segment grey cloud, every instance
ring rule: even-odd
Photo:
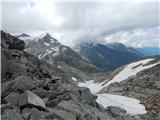
[[[129,40],[134,42],[133,46],[140,45],[143,41],[147,42],[146,46],[149,45],[156,45],[158,40],[155,36],[157,36],[157,29],[156,29],[159,25],[159,3],[153,2],[136,3],[132,2],[133,3],[125,2],[104,2],[106,3],[98,2],[100,3],[94,2],[95,3],[87,2],[83,3],[79,2],[78,3],[70,2],[61,2],[59,3],[50,3],[53,5],[53,9],[51,9],[50,14],[42,14],[44,15],[39,14],[33,10],[36,4],[37,3],[6,3],[2,5],[2,28],[7,31],[13,33],[31,32],[47,31],[51,33],[63,43],[67,45],[72,46],[78,42],[89,40],[105,42],[105,39],[112,36],[112,41],[122,42],[128,45]],[[134,33],[139,29],[145,34],[141,37]],[[126,33],[127,35],[126,41],[115,38],[117,37],[122,38]],[[55,24],[59,19],[55,18],[62,18],[62,22],[58,26]],[[146,31],[155,29],[154,31],[146,32]],[[134,37],[137,39],[132,39],[134,34]],[[51,20],[46,18],[51,17]]]

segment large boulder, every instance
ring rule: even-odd
[[[27,76],[19,76],[13,80],[14,84],[11,89],[14,91],[20,90],[21,91],[29,90],[34,89],[37,85],[37,81],[33,80],[31,77]]]
[[[38,96],[30,91],[27,90],[24,92],[25,93],[20,96],[19,105],[20,106],[23,108],[30,106],[36,107],[41,110],[46,110],[46,106],[43,100]]]
[[[43,98],[48,98],[55,95],[56,97],[56,92],[46,90],[42,88],[37,88],[31,91],[40,97]]]
[[[66,110],[54,109],[50,109],[50,114],[51,112],[53,116],[50,115],[50,118],[48,115],[48,118],[52,119],[57,118],[54,116],[58,116],[60,117],[56,119],[60,120],[58,119],[63,120],[75,120],[80,119],[76,117],[76,115],[70,112],[64,111]]]
[[[47,113],[42,111],[37,110],[39,109],[33,108],[25,108],[22,112],[23,117],[27,120],[46,120],[45,117]]]
[[[108,108],[109,112],[111,112],[113,116],[115,116],[124,117],[126,114],[126,110],[123,109],[118,107],[113,106],[109,106]]]
[[[80,98],[83,102],[91,105],[95,105],[96,104],[95,99],[96,101],[97,96],[91,94],[90,90],[89,89],[84,87],[80,87],[79,92]]]

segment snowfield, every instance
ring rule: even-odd
[[[116,82],[120,82],[124,80],[125,80],[131,76],[133,76],[137,74],[137,73],[141,71],[152,67],[160,63],[160,62],[154,64],[146,65],[145,64],[146,64],[151,61],[155,59],[144,59],[146,60],[142,60],[137,62],[132,63],[128,65],[117,75],[111,80],[106,84],[107,86],[112,83]],[[144,64],[145,66],[143,66]]]
[[[96,94],[98,97],[96,101],[105,108],[107,108],[109,106],[114,106],[122,108],[126,110],[128,114],[132,115],[143,114],[147,113],[146,109],[145,109],[144,105],[140,104],[140,101],[136,99],[128,97],[118,95],[108,94]]]
[[[134,98],[132,98],[124,96],[109,94],[99,94],[97,93],[105,87],[111,84],[111,83],[120,82],[127,79],[128,78],[132,76],[137,74],[137,73],[141,71],[152,67],[158,64],[160,64],[160,62],[148,65],[144,65],[155,59],[146,59],[144,60],[143,60],[126,65],[126,67],[122,70],[116,75],[115,75],[113,79],[109,80],[105,80],[104,82],[100,83],[95,83],[94,80],[87,81],[83,82],[79,82],[78,85],[78,86],[82,87],[86,87],[90,89],[91,93],[98,96],[97,100],[96,101],[105,108],[107,108],[109,106],[114,106],[122,108],[126,110],[128,114],[132,115],[141,114],[145,114],[147,112],[144,105],[140,104],[140,101]],[[110,82],[107,82],[108,81]],[[104,84],[105,83],[107,84]]]
[[[120,82],[127,79],[128,78],[135,75],[139,72],[146,69],[150,68],[158,64],[160,64],[160,62],[154,64],[146,65],[144,65],[151,61],[155,59],[144,59],[146,60],[142,60],[137,62],[132,63],[128,65],[116,75],[115,76],[113,79],[109,80],[105,80],[104,82],[100,83],[95,83],[94,80],[87,81],[83,82],[79,82],[78,85],[78,86],[82,87],[86,87],[90,89],[91,93],[95,94],[96,93],[97,93],[102,89],[107,86],[111,84],[111,83]],[[107,82],[108,81],[110,82]],[[107,84],[104,84],[105,83]]]

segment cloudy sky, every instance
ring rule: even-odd
[[[40,34],[44,32],[48,32],[56,38],[62,43],[66,45],[73,46],[77,43],[87,41],[94,41],[102,43],[115,42],[120,42],[125,44],[129,46],[138,47],[158,47],[159,45],[160,36],[159,31],[160,31],[159,18],[159,3],[155,1],[153,2],[148,2],[144,0],[140,0],[141,2],[137,0],[130,2],[126,0],[122,0],[119,2],[113,2],[109,1],[105,2],[90,2],[92,1],[84,2],[55,2],[51,1],[27,2],[3,2],[1,5],[2,10],[1,14],[1,29],[5,31],[10,33],[15,34],[27,33],[31,35],[36,35]]]

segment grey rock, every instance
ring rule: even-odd
[[[32,108],[30,112],[30,120],[45,120],[46,113],[42,111],[40,111],[37,109],[36,108]]]
[[[27,108],[23,109],[22,113],[23,117],[27,120],[46,120],[45,117],[47,114],[46,112],[40,111],[38,109],[34,108]]]
[[[110,112],[115,116],[123,116],[123,118],[126,114],[126,110],[123,109],[118,107],[113,106],[109,106],[108,108],[109,112]]]
[[[6,81],[8,82],[4,82],[0,85],[2,86],[1,90],[2,92],[2,96],[1,97],[3,98],[7,96],[11,91],[11,87],[15,84],[14,83],[13,81]]]
[[[8,68],[8,62],[7,57],[4,51],[2,49],[1,54],[1,78],[3,81],[3,77],[4,78]]]
[[[19,76],[13,80],[14,84],[11,89],[14,90],[22,90],[20,91],[30,90],[36,87],[37,86],[37,82],[32,79],[31,77],[27,76]]]
[[[49,97],[54,95],[55,93],[56,95],[56,92],[50,91],[48,91],[44,89],[40,88],[37,88],[31,91],[40,97],[43,98],[49,98]]]
[[[4,33],[6,32],[1,31],[1,38],[2,44],[2,48],[6,48],[13,49],[23,50],[25,46],[24,41],[21,40],[16,37],[12,36],[8,33]]]
[[[69,112],[76,114],[78,116],[80,116],[82,113],[80,109],[80,106],[76,105],[73,101],[62,101],[62,102],[58,104],[58,108],[61,108],[67,111],[71,111]]]
[[[12,105],[8,103],[9,104],[1,104],[1,113],[2,115],[4,111],[8,109],[13,109]]]
[[[156,81],[153,86],[157,89],[160,90],[160,81]]]
[[[61,116],[59,117],[63,120],[76,120],[79,118],[75,117],[77,116],[69,112],[63,110],[55,109],[50,109],[50,112],[58,116]]]
[[[20,96],[19,105],[20,106],[32,105],[38,107],[39,107],[45,110],[46,108],[46,106],[43,100],[38,96],[30,91],[26,90],[25,93]]]
[[[19,112],[18,110],[14,109],[8,109],[5,111],[4,112],[2,115],[2,120],[24,120],[22,116]]]
[[[91,94],[90,90],[87,88],[83,87],[82,86],[79,90],[80,99],[84,102],[88,104],[96,105],[94,104],[96,104],[95,101],[97,97],[97,96]]]
[[[14,106],[17,106],[18,104],[20,95],[17,93],[11,92],[13,93],[11,93],[6,97],[3,99],[5,100],[9,103]]]
[[[22,114],[23,116],[26,120],[29,119],[31,111],[31,109],[29,108],[25,108],[22,110]]]

